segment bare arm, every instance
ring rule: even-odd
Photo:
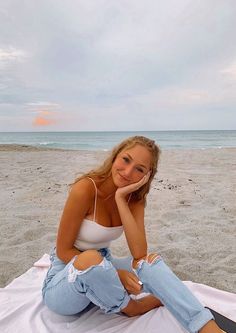
[[[126,238],[130,251],[132,255],[135,259],[139,259],[147,255],[147,244],[144,225],[144,203],[143,201],[132,204],[132,207],[129,206],[126,200],[123,196],[116,195],[116,201],[118,209],[123,226]]]
[[[115,197],[116,202],[120,216],[124,229],[125,234],[130,251],[134,259],[140,259],[147,255],[147,246],[145,230],[144,223],[144,201],[134,202],[130,208],[126,200],[127,195],[135,191],[144,185],[148,180],[150,176],[150,173],[147,173],[139,182],[131,184],[127,186],[119,188],[116,192]]]
[[[82,222],[84,218],[87,214],[92,201],[94,197],[94,190],[93,185],[90,181],[86,179],[82,179],[82,180],[73,185],[65,205],[61,219],[58,231],[57,240],[57,255],[63,262],[67,263],[76,255],[82,253],[74,247],[74,244]]]

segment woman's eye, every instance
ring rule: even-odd
[[[135,168],[138,169],[136,170],[142,173],[144,172],[143,169],[139,168]]]
[[[125,157],[123,157],[123,159],[127,164],[129,162],[129,158]]]

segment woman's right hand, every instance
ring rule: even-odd
[[[132,294],[137,295],[141,292],[142,286],[140,285],[138,277],[135,274],[125,270],[122,270],[118,269],[117,271],[122,284],[129,294]]]
[[[123,187],[119,187],[116,191],[115,198],[120,198],[118,197],[124,198],[131,193],[134,192],[140,188],[145,184],[147,183],[150,177],[151,173],[150,170],[148,173],[141,178],[138,182],[127,185]]]

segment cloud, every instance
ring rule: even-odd
[[[58,110],[59,110],[61,106],[57,103],[50,102],[38,101],[40,102],[35,102],[25,103],[25,106],[26,110],[34,112],[43,112],[54,113]]]
[[[34,119],[32,123],[34,127],[44,127],[54,125],[58,123],[57,117],[59,112],[57,111],[60,107],[60,105],[56,103],[39,101],[38,102],[34,102],[26,103],[26,110],[37,114]]]
[[[11,46],[12,47],[4,48],[0,48],[0,71],[4,73],[6,70],[10,70],[11,71],[17,63],[22,63],[27,57],[27,55],[25,51],[21,49],[17,49]],[[3,79],[2,77],[1,80]]]
[[[6,49],[0,49],[0,61],[5,61],[18,60],[22,59],[26,57],[26,55],[25,51],[18,49],[13,48],[15,47],[10,47]]]
[[[56,103],[46,102],[34,102],[30,103],[26,103],[27,106],[30,106],[38,108],[39,107],[55,108],[61,107],[60,106],[60,105]]]
[[[195,119],[199,118],[196,126],[204,122],[203,114],[209,114],[212,118],[212,127],[215,120],[212,116],[214,108],[222,108],[222,117],[227,108],[236,109],[235,87],[236,77],[236,46],[235,39],[236,19],[236,5],[235,1],[207,0],[203,2],[192,0],[170,0],[163,2],[152,0],[145,2],[119,0],[80,1],[68,2],[61,0],[42,0],[34,3],[30,0],[26,0],[18,7],[18,0],[6,0],[1,4],[0,13],[1,34],[0,39],[0,113],[5,113],[8,107],[11,111],[10,116],[15,119],[20,119],[20,109],[29,122],[21,121],[22,130],[30,130],[34,126],[64,130],[99,130],[139,128],[168,129],[169,123],[180,129],[184,120],[186,127]],[[5,119],[2,128],[10,128]],[[39,20],[35,20],[33,12],[37,12]],[[215,123],[215,127],[219,129],[221,122]],[[232,128],[232,121],[227,124]]]
[[[236,61],[234,62],[233,62],[227,67],[221,70],[220,73],[229,78],[230,79],[236,80]]]
[[[54,112],[56,111],[43,110],[41,111],[37,111],[40,112],[41,115],[44,116],[48,116],[56,113]]]
[[[33,126],[38,127],[43,127],[52,125],[56,124],[56,120],[54,119],[47,119],[43,117],[39,116],[35,118],[33,122]]]

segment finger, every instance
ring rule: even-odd
[[[139,282],[139,281],[138,277],[135,281],[133,278],[129,280],[129,289],[132,290],[132,293],[140,293],[142,288],[142,286]]]
[[[147,183],[150,177],[151,173],[150,171],[142,178],[146,184],[146,181]]]
[[[134,286],[136,287],[140,287],[141,285],[141,283],[139,279],[135,274],[129,273],[133,275],[131,276],[130,274],[129,279],[129,284]]]
[[[141,293],[141,289],[143,288],[139,288],[129,287],[128,289],[129,293],[136,295],[140,294]]]
[[[142,180],[138,181],[137,185],[139,186],[137,187],[140,187],[145,184],[148,180],[147,175],[145,175],[140,179]]]
[[[140,291],[132,290],[128,290],[129,293],[134,295],[138,295],[142,292]]]
[[[136,283],[140,282],[139,281],[139,279],[136,274],[135,274],[131,272],[129,272],[129,279],[130,279]]]

